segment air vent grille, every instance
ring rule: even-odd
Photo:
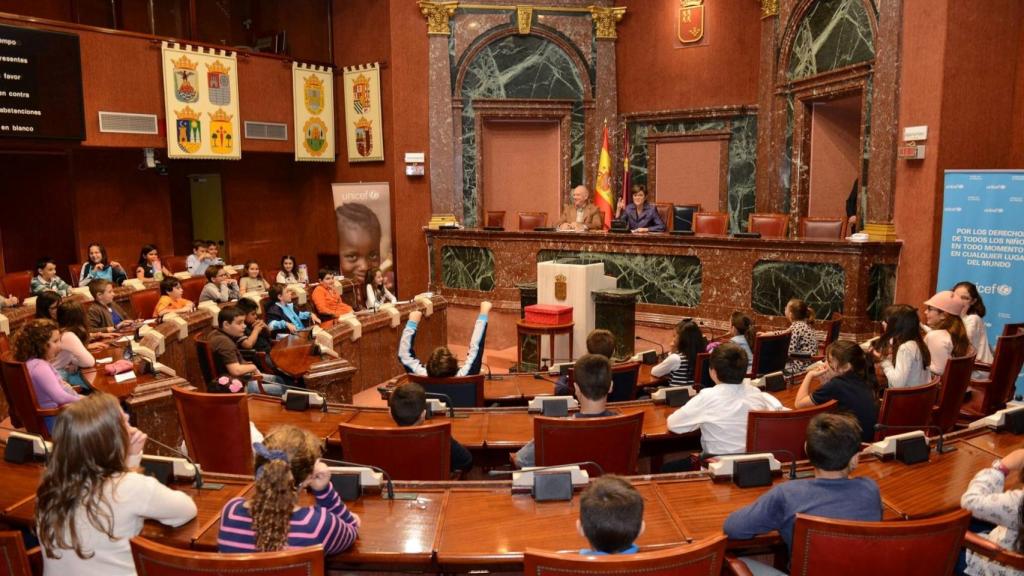
[[[244,124],[245,139],[250,139],[286,141],[288,140],[287,124],[263,122],[246,121]]]
[[[99,116],[100,132],[111,133],[143,134],[152,135],[159,134],[157,116],[152,114],[140,114],[100,111]]]

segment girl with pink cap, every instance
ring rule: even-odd
[[[925,302],[925,317],[927,326],[924,341],[929,351],[931,361],[929,367],[930,373],[940,377],[944,372],[949,357],[958,357],[975,353],[961,318],[965,302],[951,291],[940,291]]]

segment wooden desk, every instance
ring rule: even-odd
[[[521,565],[523,553],[527,547],[564,551],[574,551],[588,547],[586,540],[577,532],[576,524],[579,514],[579,494],[568,502],[537,502],[528,494],[512,494],[507,490],[454,489],[450,489],[437,549],[437,561],[440,568],[447,571],[463,571],[485,567],[499,567],[503,570],[510,570]],[[658,496],[656,488],[651,482],[636,482],[635,486],[644,497],[646,529],[636,543],[645,548],[658,548],[682,544],[688,542],[664,503]]]
[[[11,510],[15,509],[26,500],[30,501],[34,499],[40,478],[43,472],[44,466],[40,463],[12,464],[0,458],[0,477],[2,481],[0,492],[0,510],[5,515]]]
[[[338,425],[353,418],[360,411],[351,407],[339,407],[331,404],[327,413],[315,408],[302,412],[286,410],[279,398],[265,396],[251,395],[247,398],[250,419],[262,433],[266,433],[278,426],[287,424],[297,426],[308,430],[320,438],[326,438],[337,435]]]
[[[1016,449],[1024,448],[1024,436],[1015,435],[1008,432],[990,432],[962,440],[975,447],[985,451],[993,455],[993,459],[997,457],[1000,458],[1004,457]]]

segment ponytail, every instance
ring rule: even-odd
[[[283,550],[287,544],[291,513],[297,499],[296,484],[289,465],[284,460],[274,460],[261,465],[255,484],[254,495],[250,504],[254,530],[256,535],[256,550],[262,552]]]
[[[732,313],[731,324],[738,334],[744,336],[749,346],[753,347],[756,332],[754,329],[753,322],[747,315],[739,311]]]
[[[801,299],[794,298],[787,303],[786,308],[790,313],[794,321],[800,321],[811,322],[814,320],[815,316],[814,310],[810,307]]]

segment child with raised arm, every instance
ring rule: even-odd
[[[407,373],[438,378],[479,374],[482,364],[488,318],[492,303],[484,300],[480,305],[480,312],[474,327],[465,363],[460,367],[451,351],[445,346],[440,346],[434,349],[425,366],[417,359],[414,350],[414,341],[422,315],[422,311],[416,310],[411,312],[399,344],[398,359]]]

